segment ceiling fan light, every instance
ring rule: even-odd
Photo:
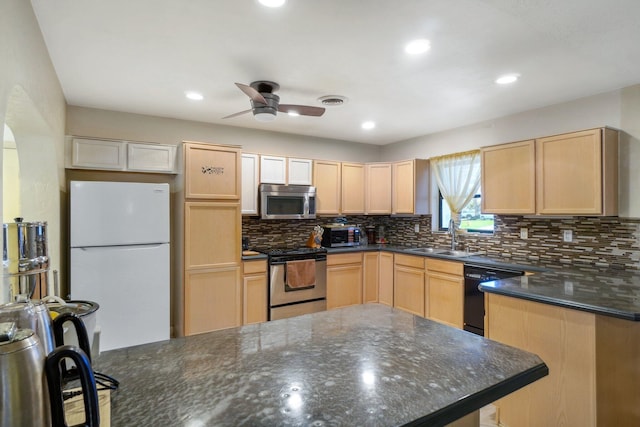
[[[275,120],[276,116],[275,114],[268,112],[256,112],[258,113],[254,113],[254,116],[257,121],[262,122],[270,122]]]

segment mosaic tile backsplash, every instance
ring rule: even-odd
[[[545,265],[573,265],[583,267],[631,269],[640,269],[640,220],[624,219],[613,217],[582,217],[546,218],[511,216],[495,216],[495,230],[493,234],[472,233],[459,235],[457,247],[493,257],[500,257],[516,262],[528,261]],[[438,247],[449,247],[451,242],[449,234],[431,231],[431,215],[411,217],[369,216],[347,216],[348,223],[364,226],[375,226],[384,225],[386,238],[393,245],[417,247],[431,246]],[[292,248],[304,245],[314,226],[330,223],[335,219],[330,217],[311,220],[263,220],[253,217],[243,217],[242,227],[244,236],[249,237],[251,248],[286,247]],[[563,230],[572,230],[573,242],[563,242]],[[528,239],[520,239],[520,228],[528,228]],[[420,232],[415,232],[415,225],[419,225]]]

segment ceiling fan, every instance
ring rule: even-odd
[[[283,112],[292,115],[321,116],[325,113],[325,108],[319,107],[289,104],[279,104],[280,97],[272,92],[278,91],[280,86],[277,83],[268,81],[256,81],[248,85],[239,83],[235,83],[237,87],[245,93],[251,100],[251,109],[232,114],[222,119],[232,118],[252,111],[256,120],[264,122],[273,121],[276,117],[277,112]]]

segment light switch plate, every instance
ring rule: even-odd
[[[420,229],[420,225],[419,224],[415,224],[414,229],[415,232],[418,233],[419,233]]]
[[[526,228],[520,228],[520,238],[523,239],[528,239],[528,229]]]

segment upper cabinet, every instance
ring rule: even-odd
[[[312,185],[312,167],[313,161],[309,159],[288,158],[276,156],[260,155],[260,183],[300,185]]]
[[[242,207],[241,211],[243,215],[258,215],[259,184],[259,156],[256,154],[246,153],[242,153]]]
[[[208,144],[202,143],[184,142],[185,173],[185,199],[215,199],[240,200],[241,180],[241,153],[239,147]]]
[[[618,215],[618,131],[606,127],[520,142],[482,148],[482,170],[483,212],[501,214],[580,215]]]
[[[429,165],[428,160],[416,159],[392,163],[392,214],[425,214],[429,213]]]
[[[341,190],[342,195],[341,200],[341,214],[363,214],[365,211],[365,165],[360,163],[349,163],[343,162],[341,166]]]
[[[340,214],[341,204],[341,162],[317,160],[313,162],[313,184],[316,188],[316,213],[321,215],[325,214],[332,215]]]
[[[486,147],[481,150],[482,190],[482,212],[496,214],[535,214],[535,140],[525,141]]]
[[[286,184],[286,158],[284,157],[261,155],[260,158],[260,183],[281,184]]]
[[[313,179],[313,161],[309,159],[288,158],[288,165],[287,184],[294,185],[312,185]]]
[[[127,141],[69,137],[70,143],[70,155],[66,166],[70,168],[122,171],[161,173],[177,173],[176,158],[177,149],[175,145],[149,143],[131,142]]]
[[[365,171],[366,186],[365,199],[365,213],[370,215],[373,214],[391,214],[392,208],[392,168],[391,163],[367,163]]]

